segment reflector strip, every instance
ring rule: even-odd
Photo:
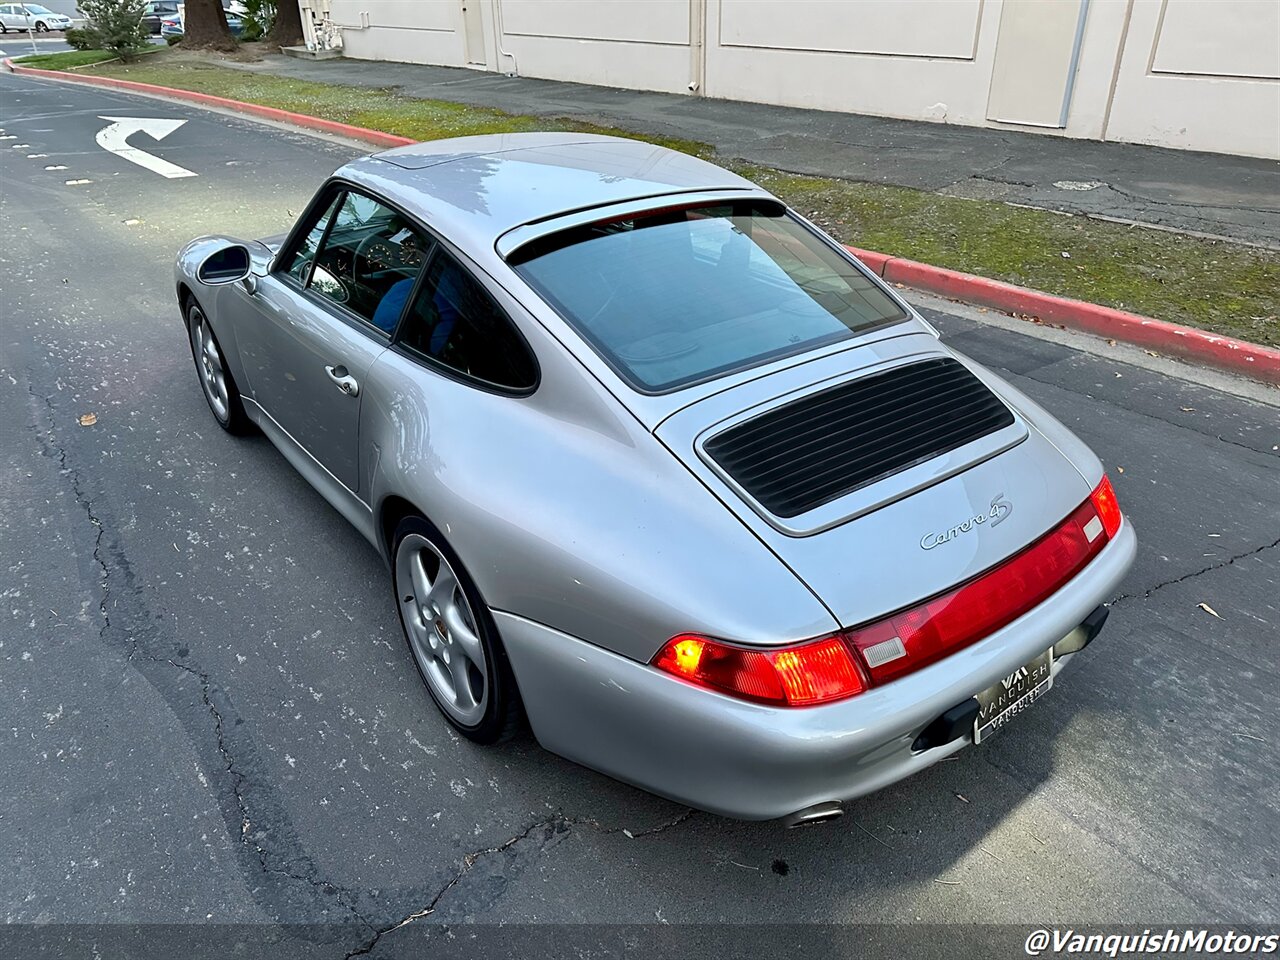
[[[1098,488],[1059,525],[1019,553],[959,587],[881,620],[847,632],[845,636],[866,662],[873,685],[882,684],[922,668],[984,638],[1040,604],[1069,581],[1104,548],[1120,525],[1120,512],[1105,476]],[[886,658],[890,644],[900,643],[906,655]],[[1114,528],[1110,527],[1105,517],[1114,516]],[[1105,509],[1097,508],[1100,499]]]
[[[868,665],[873,668],[896,659],[906,656],[906,650],[900,638],[895,636],[891,639],[874,644],[861,651]]]

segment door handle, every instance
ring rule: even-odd
[[[358,396],[359,386],[355,378],[350,376],[345,366],[341,365],[332,366],[327,364],[324,369],[330,380],[345,394],[352,397]]]

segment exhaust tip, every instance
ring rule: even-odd
[[[812,825],[837,819],[844,814],[843,805],[835,800],[816,804],[791,814],[784,818],[785,825],[789,828]]]

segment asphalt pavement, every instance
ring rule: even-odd
[[[454,736],[429,701],[402,640],[381,560],[263,438],[234,439],[215,427],[198,387],[173,293],[172,255],[193,234],[223,232],[252,238],[286,230],[325,176],[359,148],[157,100],[5,74],[0,94],[0,599],[0,917],[10,924],[118,923],[332,924],[314,956],[390,955],[407,931],[436,924],[885,923],[1235,923],[1280,921],[1280,760],[1280,413],[1274,393],[1223,378],[1215,390],[1085,337],[1042,338],[939,301],[926,310],[952,345],[997,370],[1064,420],[1103,457],[1140,539],[1139,561],[1117,596],[1104,634],[1041,702],[998,738],[858,803],[837,823],[802,830],[723,820],[652,797],[544,752],[527,734],[500,748],[480,749]],[[161,141],[130,141],[196,175],[168,180],[96,145],[107,116],[185,120]]]

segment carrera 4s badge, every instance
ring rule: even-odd
[[[1003,493],[999,493],[991,501],[989,511],[975,515],[942,532],[930,532],[920,539],[920,546],[927,551],[984,525],[997,526],[1011,514],[1013,508],[1011,502],[1006,499]]]

